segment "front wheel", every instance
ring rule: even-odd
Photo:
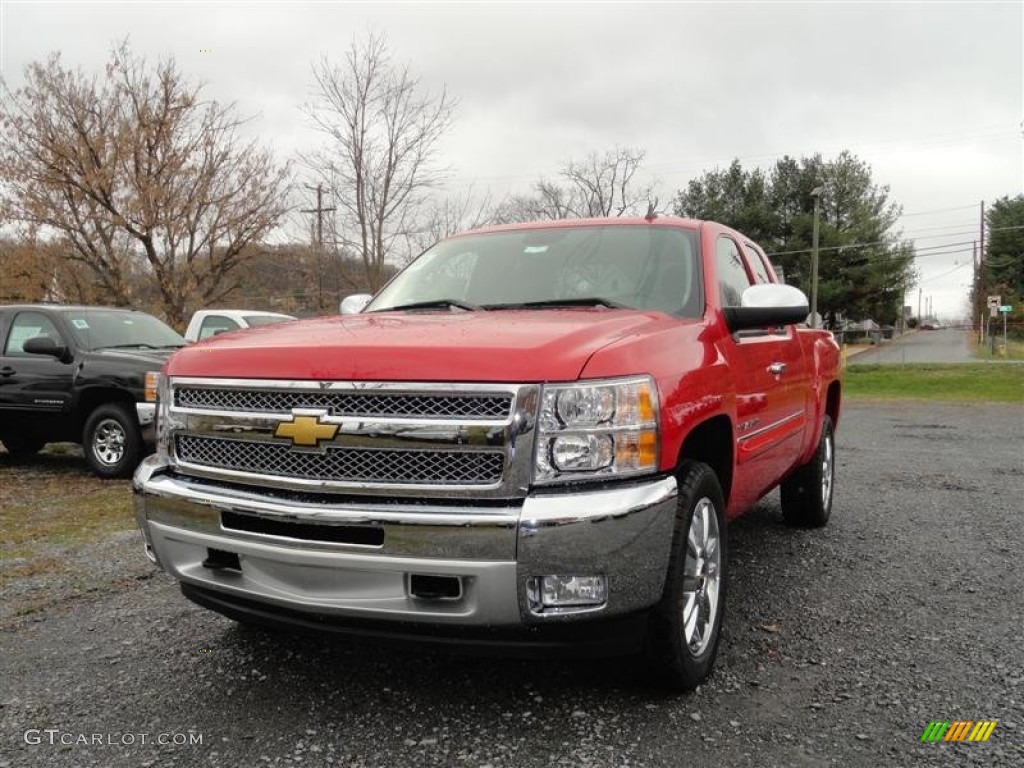
[[[830,416],[826,415],[823,420],[821,434],[816,452],[808,463],[799,468],[781,484],[781,503],[784,519],[790,524],[803,527],[822,527],[827,523],[831,512],[835,475],[834,429]]]
[[[661,682],[676,690],[692,690],[710,674],[717,653],[725,603],[727,551],[726,547],[723,493],[716,475],[708,465],[697,462],[684,462],[680,469],[680,487],[672,549],[663,597],[651,616],[649,657]]]
[[[90,415],[86,422],[83,434],[83,445],[86,461],[94,473],[102,477],[111,478],[130,477],[142,457],[142,438],[135,418],[126,406],[118,403],[111,403],[97,407]]]

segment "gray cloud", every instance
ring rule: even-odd
[[[308,98],[310,61],[324,53],[340,58],[353,38],[373,29],[387,34],[397,61],[408,61],[428,88],[446,88],[461,100],[455,129],[445,144],[445,163],[452,168],[451,188],[471,185],[497,193],[525,189],[540,173],[551,175],[565,158],[621,144],[646,148],[649,174],[659,178],[663,201],[694,175],[739,156],[746,165],[767,165],[779,154],[833,153],[848,147],[872,165],[876,178],[909,213],[959,207],[958,211],[904,219],[907,234],[933,235],[920,244],[935,245],[935,226],[977,223],[977,211],[963,206],[1024,189],[1024,161],[1019,124],[1024,116],[1023,12],[1021,3],[521,3],[83,3],[5,4],[2,36],[4,77],[17,85],[23,64],[60,49],[66,61],[99,71],[112,41],[130,35],[135,48],[155,57],[172,53],[189,76],[209,81],[208,96],[237,101],[243,113],[261,115],[249,128],[285,155],[317,141],[297,108]],[[959,310],[963,270],[925,284],[945,313]],[[925,278],[955,267],[953,256],[919,260]]]

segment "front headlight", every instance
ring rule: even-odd
[[[156,410],[155,421],[156,443],[156,453],[164,459],[170,458],[170,427],[169,418],[170,398],[171,394],[169,376],[160,374],[156,383]]]
[[[543,386],[537,445],[534,466],[534,481],[540,483],[624,476],[657,471],[659,447],[657,391],[651,376],[618,379],[547,385]]]

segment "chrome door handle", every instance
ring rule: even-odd
[[[779,362],[775,362],[768,366],[767,370],[771,375],[778,376],[782,375],[785,371],[787,367],[785,363]]]

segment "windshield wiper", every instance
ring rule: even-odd
[[[515,303],[485,305],[485,309],[493,310],[508,309],[560,308],[565,307],[591,307],[600,306],[615,309],[629,309],[627,305],[608,299],[600,297],[581,297],[577,298],[567,298]]]
[[[420,309],[443,308],[456,308],[468,311],[478,311],[484,308],[477,305],[454,299],[438,299],[434,300],[424,301],[388,307],[378,310],[373,310],[373,312],[393,311],[398,311]]]
[[[92,348],[95,350],[106,349],[140,348],[155,349],[164,348],[162,347],[146,343],[130,343],[126,344],[105,345]]]

